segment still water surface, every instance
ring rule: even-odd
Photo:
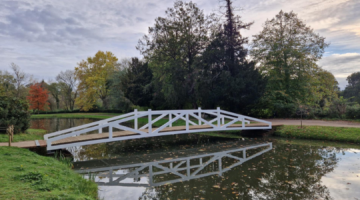
[[[37,129],[43,129],[47,131],[47,133],[55,132],[57,131],[66,129],[97,121],[100,121],[97,119],[90,119],[82,118],[84,119],[65,118],[47,118],[43,119],[32,119],[30,123],[30,128]]]
[[[74,170],[88,177],[90,172],[99,186],[99,194],[101,199],[137,199],[230,199],[311,199],[360,200],[360,147],[355,145],[317,141],[299,140],[287,140],[276,138],[261,138],[235,139],[214,137],[198,134],[183,134],[179,135],[125,141],[79,147],[67,149],[74,155]],[[49,130],[58,130],[91,122],[96,120],[78,119],[62,119],[45,122],[43,126]]]

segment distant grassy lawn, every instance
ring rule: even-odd
[[[46,130],[40,129],[29,129],[25,132],[27,133],[15,134],[14,135],[14,140],[13,142],[27,141],[34,140],[43,140],[43,136],[46,132]],[[9,139],[7,134],[0,134],[0,142],[8,142]]]
[[[277,129],[274,133],[275,136],[279,136],[283,137],[292,138],[306,139],[323,140],[334,141],[349,142],[360,143],[360,128],[352,128],[334,127],[312,126],[303,126],[303,128],[302,129],[297,126],[282,126],[277,128]]]
[[[324,118],[319,120],[332,121],[345,121],[356,122],[360,123],[360,119],[346,119],[334,118],[336,119],[332,118]]]
[[[14,147],[0,147],[0,199],[38,199],[42,200],[55,199],[77,199],[82,200],[97,199],[97,184],[94,183],[85,179],[80,175],[71,170],[69,166],[53,158],[41,156],[26,149],[22,149]]]

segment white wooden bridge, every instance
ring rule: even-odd
[[[134,110],[134,112],[129,113],[103,120],[44,135],[47,145],[47,150],[61,149],[71,147],[118,141],[150,137],[187,133],[206,132],[220,131],[239,130],[249,130],[272,129],[272,123],[266,121],[226,111],[219,108],[212,110],[204,110],[199,108],[192,110],[164,110],[154,111],[149,109],[148,111],[140,111]],[[166,117],[166,122],[155,128],[155,123]],[[184,121],[186,125],[178,126],[173,126],[176,121]],[[147,124],[138,128],[140,121],[147,118]]]
[[[145,187],[153,187],[196,179],[214,175],[222,176],[226,172],[250,160],[271,150],[272,150],[272,143],[265,143],[248,145],[239,148],[237,142],[231,147],[221,151],[220,148],[215,152],[200,152],[200,154],[184,156],[176,158],[169,158],[158,160],[146,161],[145,157],[136,163],[122,164],[116,164],[125,159],[99,160],[92,160],[74,163],[75,171],[82,174],[91,174],[95,176],[95,181],[98,185],[111,186]],[[255,150],[254,152],[250,152],[249,150]]]

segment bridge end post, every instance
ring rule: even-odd
[[[201,107],[198,107],[198,118],[199,116],[198,124],[201,125],[201,119],[200,121],[201,115]]]
[[[151,134],[152,132],[152,120],[151,109],[148,109],[148,133]]]

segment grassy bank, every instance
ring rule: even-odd
[[[65,164],[53,158],[41,156],[26,149],[22,149],[14,147],[0,147],[0,199],[85,199],[97,199],[97,185],[93,182],[84,179],[79,175],[74,172]]]
[[[336,141],[345,142],[360,143],[360,128],[352,128],[334,127],[312,126],[304,126],[301,128],[298,126],[282,126],[277,128],[277,129],[274,133],[275,136],[279,136],[289,138],[307,139],[320,140]]]
[[[25,132],[27,133],[14,134],[14,140],[13,142],[27,141],[32,140],[43,140],[43,136],[46,132],[46,130],[40,129],[29,129]],[[9,138],[7,134],[0,134],[0,142],[8,142]]]

